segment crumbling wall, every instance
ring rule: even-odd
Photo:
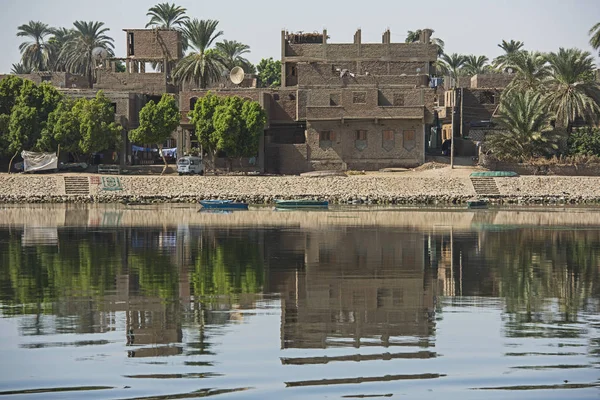
[[[182,33],[176,30],[156,29],[125,29],[127,49],[127,57],[131,57],[135,59],[162,59],[166,57],[171,60],[177,60],[183,58],[182,41]],[[131,35],[133,35],[133,49],[130,44]]]

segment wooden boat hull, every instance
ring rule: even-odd
[[[223,210],[248,210],[248,203],[240,203],[231,201],[211,200],[202,200],[198,202],[206,209]]]
[[[276,208],[293,209],[306,208],[328,208],[328,201],[310,200],[275,200]]]

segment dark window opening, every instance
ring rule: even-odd
[[[117,103],[111,103],[111,106],[114,114],[115,113],[116,115],[117,111]]]
[[[495,104],[495,97],[494,93],[489,91],[486,91],[482,93],[481,98],[481,104]]]
[[[295,100],[295,95],[291,93],[289,94],[288,95],[289,100]]]
[[[333,93],[335,94],[330,94],[330,106],[340,106],[340,94],[338,93]]]
[[[394,139],[394,131],[392,130],[384,130],[383,133],[383,140],[386,141],[393,141]]]
[[[291,76],[296,76],[296,68],[297,67],[293,66],[291,68]]]
[[[129,56],[133,56],[134,54],[134,34],[133,32],[129,32],[128,35],[128,54]]]
[[[280,99],[280,98],[279,94],[275,94],[277,93],[273,94],[273,98],[275,101],[279,101]]]
[[[198,99],[195,97],[191,97],[193,98],[190,98],[189,104],[190,108],[189,107],[190,111],[195,109],[195,105]]]

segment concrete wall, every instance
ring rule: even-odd
[[[97,83],[93,86],[97,89],[106,89],[161,95],[164,93],[172,93],[176,91],[176,87],[166,84],[164,74],[160,73],[119,73],[106,70],[102,70],[98,72]]]
[[[162,59],[166,57],[171,60],[177,60],[183,57],[181,32],[174,30],[146,29],[126,29],[125,32],[126,37],[127,57],[131,57],[134,59]],[[129,45],[129,35],[133,33],[133,54],[130,53],[131,49]]]
[[[403,67],[396,63],[392,68],[391,63],[386,61],[381,62],[361,63],[344,61],[340,63],[306,63],[302,62],[297,64],[297,83],[299,87],[331,86],[338,87],[361,85],[381,86],[386,85],[405,86],[410,87],[427,86],[428,83],[426,75],[416,75],[416,69],[413,69],[415,64],[410,63],[405,69],[412,70],[412,76],[407,73],[404,77],[399,72]],[[355,74],[355,77],[347,76],[342,78],[337,70],[347,69]],[[288,84],[287,86],[296,86]],[[369,71],[369,75],[365,74]]]
[[[505,88],[511,83],[514,78],[514,74],[485,74],[481,75],[476,75],[471,78],[471,88]]]
[[[345,123],[330,121],[308,121],[307,128],[308,161],[310,169],[315,170],[337,169],[376,170],[387,167],[412,167],[420,164],[424,161],[423,144],[423,125],[421,121],[391,120],[393,121],[382,121],[376,124],[372,121],[354,121]],[[319,134],[323,131],[329,131],[334,132],[335,138],[329,142],[321,142]],[[356,141],[356,130],[366,130],[367,141]],[[383,141],[383,131],[393,131],[393,141]],[[405,140],[409,135],[406,131],[414,131],[414,141]]]

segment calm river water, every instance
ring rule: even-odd
[[[600,209],[531,209],[470,211],[457,209],[388,209],[340,208],[325,212],[278,212],[262,209],[226,214],[203,213],[190,206],[0,206],[0,398],[35,399],[183,399],[210,396],[235,399],[380,398],[459,399],[595,399],[600,398]]]

